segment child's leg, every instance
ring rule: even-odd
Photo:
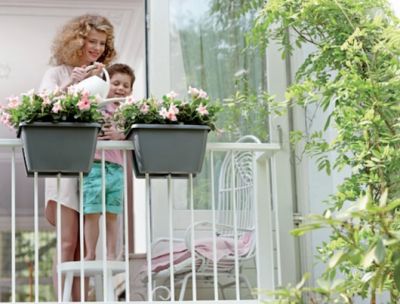
[[[107,213],[106,212],[107,240],[107,260],[115,260],[116,258],[116,249],[117,237],[118,227],[117,214]]]
[[[94,260],[96,257],[96,247],[99,235],[99,222],[100,214],[95,213],[97,214],[86,214],[84,220],[84,235],[85,247],[86,251],[85,260]]]

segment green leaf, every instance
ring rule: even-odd
[[[328,263],[328,267],[331,268],[333,268],[337,266],[342,260],[346,255],[346,254],[343,250],[339,250],[332,256]]]
[[[366,268],[370,267],[373,263],[375,259],[375,252],[376,246],[375,246],[370,249],[364,257],[362,261],[362,265],[365,269]]]
[[[363,267],[366,268],[370,267],[374,262],[379,264],[383,262],[384,261],[386,252],[385,251],[385,247],[383,243],[382,239],[378,239],[374,246],[371,248],[365,256],[362,262]]]
[[[359,201],[359,210],[366,210],[367,208],[367,204],[368,206],[369,199],[368,195],[364,195]]]
[[[386,206],[388,195],[388,188],[385,188],[384,192],[381,195],[379,202],[379,206],[382,207]]]
[[[382,263],[384,261],[386,252],[385,247],[383,243],[382,239],[378,239],[376,246],[375,256],[378,263]]]
[[[313,224],[306,224],[302,225],[298,228],[291,230],[291,234],[295,236],[300,236],[306,233],[306,232],[314,230],[319,229],[322,227],[321,224],[317,223]]]
[[[399,290],[400,292],[400,263],[396,263],[394,269],[393,274],[393,278],[395,285],[398,291]]]

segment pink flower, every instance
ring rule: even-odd
[[[179,109],[175,106],[177,105],[171,104],[169,108],[168,112],[175,114],[178,114],[179,113]]]
[[[61,109],[62,111],[62,106],[60,101],[56,102],[53,106],[52,111],[54,113],[58,113]]]
[[[8,103],[7,107],[13,109],[13,108],[17,108],[21,103],[18,97],[16,96],[11,96],[6,99],[8,99]]]
[[[123,104],[132,105],[130,104],[135,104],[136,102],[133,97],[132,95],[127,97],[125,103]]]
[[[201,116],[206,115],[210,114],[209,113],[207,109],[207,106],[203,106],[203,104],[200,104],[196,109]]]
[[[177,118],[175,113],[173,112],[168,111],[167,113],[167,117],[166,118],[171,121],[177,121]]]
[[[208,96],[206,92],[202,90],[199,90],[199,92],[198,97],[204,99],[208,98]]]
[[[77,104],[79,110],[84,111],[89,110],[91,104],[87,94],[83,94],[80,100]]]
[[[145,103],[143,103],[140,107],[140,112],[144,114],[148,113],[149,109],[149,105]]]
[[[47,93],[45,92],[40,93],[38,94],[43,100],[42,106],[50,105],[52,103]]]
[[[172,91],[167,94],[166,95],[167,98],[174,100],[178,95],[176,92]]]
[[[8,127],[12,128],[11,119],[11,115],[5,112],[2,112],[1,114],[0,121]]]
[[[177,119],[176,114],[174,110],[171,110],[171,108],[167,111],[165,107],[162,107],[159,113],[163,118],[172,121],[177,121]]]

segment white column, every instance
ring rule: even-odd
[[[278,285],[290,283],[294,283],[298,280],[297,271],[295,245],[294,237],[289,233],[293,228],[293,218],[294,188],[292,184],[291,157],[290,153],[289,130],[289,119],[288,115],[278,117],[271,115],[270,120],[271,142],[280,142],[282,150],[275,156],[272,165],[272,184],[276,191],[273,195],[273,207],[276,233],[277,247],[277,251],[278,281],[276,282]],[[286,62],[282,60],[278,45],[272,41],[267,50],[267,76],[269,93],[276,96],[277,100],[284,100],[284,94],[287,84],[287,79]]]

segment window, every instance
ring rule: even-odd
[[[244,135],[251,134],[255,135],[263,141],[268,141],[268,121],[267,108],[261,93],[266,90],[266,60],[265,51],[257,48],[246,47],[246,33],[250,31],[251,25],[254,19],[254,12],[246,6],[246,1],[231,1],[209,0],[202,1],[190,0],[185,1],[170,0],[170,71],[171,87],[179,93],[185,95],[188,86],[203,88],[211,97],[220,99],[225,104],[217,126],[223,130],[222,134],[210,134],[210,139],[214,141],[235,141]]]

